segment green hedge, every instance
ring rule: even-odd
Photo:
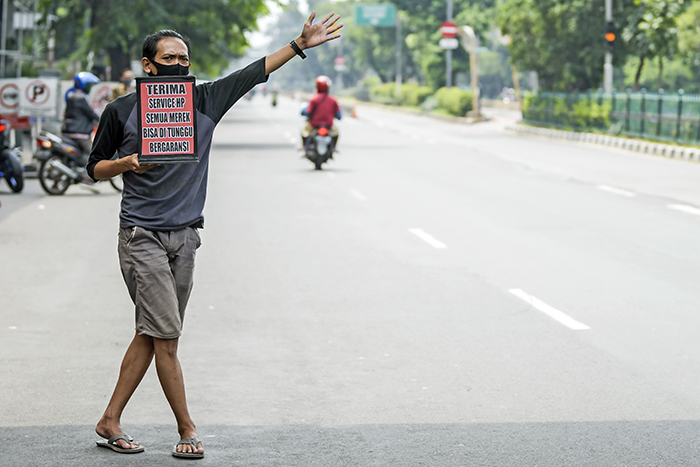
[[[542,95],[535,93],[527,93],[523,99],[523,116],[526,121],[548,124],[562,128],[568,128],[577,130],[592,129],[607,130],[610,126],[611,121],[610,117],[612,108],[610,101],[604,101],[600,104],[594,99],[586,96],[556,95]]]
[[[371,88],[370,95],[370,101],[382,104],[396,104],[395,91],[395,83],[385,83]]]
[[[442,87],[434,94],[438,104],[438,108],[454,116],[464,116],[473,109],[473,92],[454,87],[450,88]]]
[[[422,86],[416,83],[406,83],[401,86],[401,105],[416,107],[420,106],[427,98],[433,94],[431,88],[427,86]]]
[[[396,96],[396,83],[385,83],[371,87],[369,99],[373,102],[388,105],[398,105],[414,107],[419,107],[432,95],[437,102],[437,108],[452,115],[459,116],[463,116],[473,109],[473,93],[456,87],[450,88],[441,88],[433,95],[431,88],[427,86],[422,86],[416,83],[406,83],[401,86],[401,96],[399,101]]]

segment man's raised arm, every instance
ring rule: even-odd
[[[340,37],[339,31],[344,25],[336,23],[341,18],[332,12],[325,16],[322,21],[312,24],[316,14],[314,10],[304,25],[301,35],[293,41],[300,50],[296,51],[291,43],[279,50],[267,56],[265,60],[265,72],[267,76],[279,68],[299,53],[303,57],[302,50],[313,48],[326,42]]]

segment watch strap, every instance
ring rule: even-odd
[[[295,40],[292,40],[289,44],[295,52],[298,55],[303,59],[307,58],[306,57],[306,56],[298,45]]]

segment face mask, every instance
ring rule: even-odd
[[[150,61],[151,65],[152,63],[156,69],[159,76],[185,76],[189,74],[189,66],[183,66],[178,63],[171,65],[166,65],[160,64],[154,61]],[[149,76],[157,76],[150,72],[149,72]]]
[[[129,78],[130,79],[125,79],[121,80],[122,83],[127,87],[128,87],[133,83],[133,79]]]

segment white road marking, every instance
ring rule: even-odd
[[[675,204],[671,204],[666,206],[668,207],[666,208],[695,215],[700,215],[700,209],[692,206],[686,205]]]
[[[443,249],[448,247],[445,244],[436,239],[432,236],[421,229],[416,228],[412,228],[407,230],[423,240],[432,246],[437,249]]]
[[[367,201],[368,199],[365,195],[358,191],[353,189],[354,190],[350,190],[350,193],[356,198],[361,201]]]
[[[520,289],[510,289],[509,292],[528,303],[535,308],[549,316],[564,325],[574,330],[584,330],[591,329],[586,325],[577,321],[563,312],[554,308],[535,297]]]
[[[628,197],[632,197],[636,196],[636,194],[632,192],[613,187],[605,185],[598,185],[597,188],[601,190],[622,196]]]

